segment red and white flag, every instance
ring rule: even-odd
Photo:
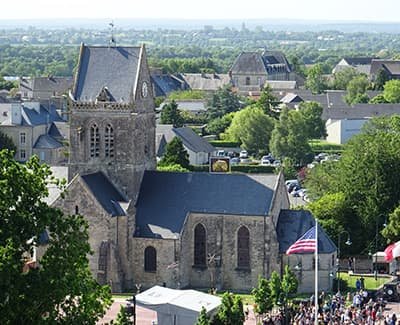
[[[315,252],[317,247],[316,242],[316,228],[315,226],[310,229],[294,243],[287,249],[286,254],[288,255],[293,254],[310,253]]]
[[[400,241],[389,245],[385,250],[384,252],[385,254],[385,261],[390,262],[395,258],[400,256]]]

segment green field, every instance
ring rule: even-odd
[[[387,282],[390,282],[391,278],[392,277],[378,275],[378,277],[376,281],[375,278],[372,274],[371,276],[363,276],[365,280],[364,282],[365,284],[365,288],[368,290],[374,290],[378,288],[382,285]],[[361,277],[358,275],[350,275],[346,272],[341,272],[340,274],[340,278],[346,280],[348,284],[349,289],[352,290],[356,290],[355,284],[357,279]]]

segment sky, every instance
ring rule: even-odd
[[[127,18],[180,19],[238,19],[242,20],[271,18],[282,19],[321,20],[336,20],[400,22],[400,0],[278,0],[160,0],[50,0],[19,0],[15,2],[8,0],[3,0],[1,4],[0,19],[46,19],[63,18],[105,18],[110,19]]]

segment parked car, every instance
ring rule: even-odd
[[[232,165],[236,165],[240,163],[240,159],[236,157],[230,159],[230,164]]]
[[[275,159],[273,157],[271,154],[267,154],[269,155],[264,155],[261,159],[261,164],[264,160],[265,162],[268,161],[269,163],[273,163]]]
[[[299,197],[304,198],[305,194],[306,196],[307,190],[307,189],[300,188],[297,190],[292,190],[291,195],[294,197]]]
[[[248,152],[246,150],[242,150],[241,152],[240,150],[239,158],[248,158]]]
[[[279,160],[273,160],[275,161],[271,164],[275,167],[280,167],[281,165],[281,161]]]
[[[251,163],[251,159],[247,158],[240,158],[240,163],[243,164],[247,164]]]
[[[326,157],[329,155],[326,153],[320,153],[318,154],[314,157],[314,159],[315,161],[320,162]]]
[[[225,155],[225,151],[223,150],[218,150],[217,153],[217,157],[224,157]]]

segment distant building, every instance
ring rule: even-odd
[[[16,103],[0,104],[0,130],[12,139],[17,148],[15,157],[17,161],[25,162],[33,155],[37,155],[41,161],[53,165],[63,164],[67,162],[65,142],[69,136],[69,129],[67,124],[58,114],[54,106],[45,107],[38,102],[24,102],[22,103]]]
[[[156,97],[167,97],[171,92],[178,91],[188,90],[189,88],[185,81],[177,77],[172,74],[163,74],[159,72],[153,72],[151,75],[151,80],[153,87],[153,92]]]
[[[400,79],[400,60],[377,60],[373,59],[371,64],[370,77],[371,80],[375,80],[378,75],[382,70],[386,76],[389,80],[394,79]]]
[[[207,92],[213,92],[226,85],[231,84],[231,80],[228,74],[219,74],[213,73],[209,74],[203,73],[181,73],[177,76],[181,79],[187,84],[189,89],[194,90],[201,90]]]
[[[295,78],[294,74],[284,54],[278,51],[264,51],[262,54],[258,52],[242,52],[235,60],[229,72],[234,87],[238,89],[239,93],[246,94],[250,92],[259,91],[263,88],[267,80],[278,80],[283,81],[294,80]]]
[[[58,97],[67,94],[70,88],[72,87],[73,79],[72,77],[59,77],[50,76],[46,77],[40,77],[24,78],[24,77],[20,79],[19,89],[22,99],[31,100],[44,100],[49,99],[53,97]]]
[[[189,155],[189,160],[190,164],[197,165],[208,164],[210,156],[216,152],[216,149],[207,141],[194,132],[191,128],[187,127],[175,128],[171,125],[162,125],[160,124],[156,126],[156,151],[158,159],[162,158],[165,152],[165,148],[166,144],[170,142],[173,138],[177,137],[181,139],[184,147]]]
[[[348,57],[341,59],[339,63],[336,65],[332,71],[333,74],[344,70],[350,68],[355,69],[357,72],[362,73],[369,75],[370,73],[372,60],[375,59],[372,57]]]

